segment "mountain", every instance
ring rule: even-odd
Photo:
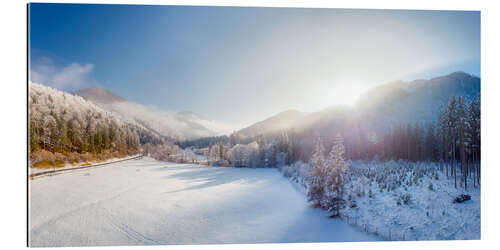
[[[102,87],[90,87],[92,88],[87,88],[75,91],[73,93],[82,97],[85,99],[95,103],[104,103],[106,104],[116,102],[125,102],[129,101],[120,96],[119,96],[112,92]]]
[[[160,135],[173,140],[182,140],[219,135],[223,126],[200,115],[190,111],[185,111],[177,113],[160,110],[132,102],[112,92],[101,87],[92,87],[73,92],[78,95],[89,101],[94,103],[102,108],[118,115],[123,120],[137,124],[149,130],[153,133]]]
[[[259,134],[269,134],[278,132],[284,130],[293,128],[297,124],[301,123],[301,120],[309,114],[295,110],[288,110],[280,113],[264,120],[242,129],[234,133],[240,137],[247,138],[256,136]]]
[[[293,110],[283,112],[238,131],[233,134],[241,138],[250,138],[260,134],[267,135],[293,128],[297,131],[313,131],[320,135],[330,134],[334,131],[348,133],[354,130],[362,130],[369,134],[384,133],[388,127],[398,124],[435,122],[439,113],[448,101],[451,95],[462,96],[468,101],[480,95],[480,78],[463,72],[455,72],[448,75],[433,78],[428,80],[422,79],[407,82],[403,81],[392,82],[375,87],[364,93],[353,107],[332,107],[318,112],[306,113]]]
[[[463,72],[455,72],[448,75],[437,77],[427,80],[418,80],[407,82],[402,81],[385,84],[368,91],[360,97],[356,107],[360,116],[364,117],[374,114],[389,123],[406,123],[421,122],[423,123],[436,121],[438,114],[448,101],[451,95],[462,96],[468,101],[480,94],[480,78],[471,75]]]

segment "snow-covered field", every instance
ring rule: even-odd
[[[481,191],[479,185],[474,186],[471,180],[467,190],[460,186],[460,177],[457,182],[458,188],[454,188],[454,179],[439,170],[439,163],[410,163],[402,161],[376,162],[366,162],[358,161],[351,164],[349,171],[345,197],[347,205],[341,211],[341,216],[344,221],[366,231],[377,235],[384,240],[479,240],[481,233]],[[280,169],[287,178],[306,195],[308,187],[309,164],[299,162],[293,165],[284,167]],[[471,196],[471,200],[461,203],[453,203],[453,199],[462,194],[467,194]]]
[[[275,169],[252,169],[213,167],[194,165],[159,162],[147,157],[140,160],[134,160],[113,164],[100,168],[77,170],[62,174],[38,178],[29,182],[29,246],[92,246],[117,245],[238,243],[369,241],[379,240],[375,236],[364,233],[338,219],[329,219],[327,213],[319,209],[312,209],[306,201],[306,197],[296,189]]]
[[[343,211],[345,221],[358,226],[369,232],[375,233],[386,240],[476,240],[480,239],[481,217],[481,206],[480,186],[473,187],[471,179],[467,190],[460,186],[460,178],[458,177],[457,183],[458,188],[454,187],[453,178],[439,171],[439,163],[409,163],[392,161],[384,163],[355,163],[352,167],[364,173],[353,174],[355,179],[348,188],[351,198],[349,204]],[[461,194],[467,194],[471,196],[471,200],[461,203],[453,203],[453,200]],[[356,208],[348,207],[355,202]],[[407,204],[404,200],[406,196]]]

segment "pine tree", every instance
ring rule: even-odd
[[[411,124],[409,123],[408,122],[406,136],[407,154],[407,158],[409,161],[413,161],[414,159],[414,148],[415,146],[413,140],[413,128]]]
[[[437,129],[439,136],[439,144],[440,164],[440,168],[442,172],[446,172],[446,176],[448,177],[447,153],[448,149],[447,130],[446,111],[447,110],[443,110],[443,111],[439,113],[438,122],[438,129]],[[444,168],[446,168],[446,171],[444,171],[442,164],[444,163]]]
[[[457,104],[457,119],[458,145],[460,149],[460,161],[462,177],[462,181],[466,190],[467,188],[467,177],[468,167],[466,155],[466,144],[468,144],[467,133],[468,129],[467,112],[466,108],[465,99],[461,96],[459,96]]]
[[[445,116],[446,121],[447,137],[451,140],[447,143],[450,145],[451,152],[447,152],[451,155],[451,168],[452,174],[454,178],[454,184],[455,188],[457,187],[456,182],[456,167],[455,163],[456,157],[456,147],[457,141],[456,143],[457,138],[456,134],[457,118],[457,107],[456,100],[454,95],[452,95],[449,100],[448,104],[446,108],[446,118]]]
[[[348,165],[344,159],[344,155],[345,151],[343,143],[343,139],[341,135],[337,134],[332,148],[328,156],[328,160],[326,163],[326,199],[325,203],[329,210],[335,212],[333,216],[338,216],[340,211],[345,205],[345,201],[343,198],[344,191],[345,173],[347,171]]]
[[[110,138],[108,129],[103,129],[103,146],[105,150],[111,149],[110,148]]]
[[[425,159],[428,161],[433,161],[437,160],[436,153],[437,149],[436,140],[436,134],[434,125],[432,123],[428,125],[426,133],[425,144]]]
[[[480,170],[480,101],[479,97],[473,99],[469,105],[468,110],[468,115],[469,131],[471,143],[471,154],[474,175],[473,182],[474,180],[474,185],[479,184]]]
[[[67,128],[66,123],[62,122],[60,134],[59,132],[59,149],[61,153],[67,152],[69,147],[69,142],[68,135],[67,137],[68,132]]]
[[[308,196],[309,200],[315,204],[315,206],[322,206],[321,201],[323,200],[326,175],[325,170],[324,147],[322,142],[320,138],[318,137],[315,143],[315,149],[313,155],[311,159],[312,166],[310,170],[310,176]]]
[[[224,147],[221,141],[219,144],[219,160],[222,161],[224,160]]]
[[[95,142],[95,136],[91,135],[89,137],[89,152],[92,152],[90,153],[94,154],[96,153]]]
[[[259,164],[264,165],[265,163],[265,155],[266,145],[266,141],[263,135],[261,135],[261,134],[257,136],[256,141],[258,145],[259,149]]]
[[[36,151],[37,151],[38,147],[38,140],[36,131],[35,126],[35,124],[33,120],[31,120],[29,126],[30,130],[30,152],[32,153]]]

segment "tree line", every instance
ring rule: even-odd
[[[41,85],[30,83],[29,104],[29,150],[32,163],[43,161],[78,161],[81,157],[77,156],[86,154],[99,155],[106,158],[112,156],[132,154],[138,151],[140,146],[139,136],[133,126],[122,122],[105,111],[79,97]]]
[[[347,132],[341,130],[346,159],[353,160],[364,160],[377,158],[381,160],[404,160],[412,162],[440,162],[443,170],[447,176],[451,176],[466,188],[469,182],[475,185],[480,183],[480,99],[477,97],[468,102],[462,96],[456,97],[452,95],[437,116],[435,121],[393,124],[387,127],[384,132],[366,132],[359,127]],[[323,135],[316,133],[311,129],[298,132],[292,129],[280,133],[256,136],[252,138],[239,138],[233,134],[220,140],[216,137],[185,143],[184,146],[192,144],[193,149],[198,142],[207,147],[194,149],[199,153],[208,157],[209,164],[245,167],[274,167],[291,164],[298,161],[308,162],[314,157],[316,146],[315,139],[320,138],[325,142],[325,146],[329,148],[333,146],[335,141],[332,135]]]
[[[429,123],[425,124],[419,123],[394,126],[383,138],[375,153],[385,159],[401,159],[414,162],[421,161],[427,161],[440,162],[441,168],[446,175],[454,177],[454,185],[457,186],[457,174],[461,175],[460,183],[467,189],[468,181],[472,181],[474,186],[480,182],[480,159],[481,151],[480,128],[480,101],[479,97],[472,99],[468,104],[463,96],[456,97],[452,95],[444,108],[439,114],[436,123]]]
[[[137,150],[139,146],[139,140],[136,132],[126,126],[120,126],[114,121],[109,121],[98,116],[94,118],[90,113],[83,122],[77,118],[73,118],[66,120],[54,113],[51,114],[46,115],[40,120],[30,117],[30,152],[33,153],[40,149],[52,152],[67,153],[71,152],[99,154],[106,150],[125,152],[128,150]],[[99,122],[92,122],[101,120]]]

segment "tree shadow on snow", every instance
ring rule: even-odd
[[[293,225],[289,226],[287,230],[283,234],[281,242],[286,243],[326,242],[352,242],[375,241],[379,241],[380,239],[373,235],[364,232],[350,225],[338,218],[329,218],[329,213],[318,208],[308,207],[296,215]],[[304,230],[304,228],[308,228],[308,230]]]
[[[260,183],[270,181],[260,170],[259,172],[254,169],[243,169],[219,167],[193,166],[174,166],[165,168],[165,169],[176,170],[187,170],[185,171],[175,173],[164,178],[175,178],[188,181],[195,185],[171,191],[165,192],[165,194],[212,187],[231,183],[248,184]]]

